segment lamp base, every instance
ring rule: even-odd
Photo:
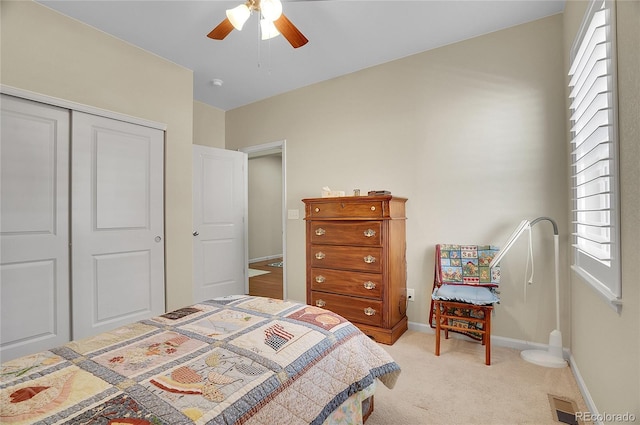
[[[563,358],[559,358],[550,354],[546,351],[542,350],[526,350],[521,352],[521,356],[524,360],[537,365],[547,367],[555,368],[559,368],[567,366],[567,362]]]
[[[521,352],[521,356],[525,361],[545,367],[558,368],[567,366],[567,363],[562,356],[562,338],[559,330],[555,330],[551,332],[549,339],[549,346],[548,351],[542,350],[525,350]]]

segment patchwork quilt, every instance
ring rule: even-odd
[[[0,369],[0,424],[7,424],[199,424],[325,424],[336,409],[350,409],[348,400],[364,400],[353,396],[368,395],[377,379],[392,389],[401,369],[384,350],[342,317],[321,308],[292,302],[258,297],[236,296],[207,301],[49,350],[3,363]]]

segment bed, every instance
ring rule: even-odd
[[[233,296],[203,302],[49,350],[3,363],[0,372],[0,423],[5,424],[157,424],[324,424],[363,423],[373,409],[373,394],[377,380],[392,389],[400,373],[400,368],[386,352],[345,319],[327,310],[299,303],[259,297]]]

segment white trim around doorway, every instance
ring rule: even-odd
[[[282,230],[282,238],[283,280],[283,299],[287,300],[287,264],[286,255],[287,251],[286,247],[287,235],[287,207],[286,166],[286,140],[282,140],[238,149],[239,151],[247,153],[248,158],[277,154],[281,154],[282,166]],[[248,247],[248,232],[246,232],[244,245]]]

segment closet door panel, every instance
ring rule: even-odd
[[[33,339],[52,338],[56,335],[56,313],[58,309],[54,302],[56,298],[56,262],[52,259],[39,261],[28,261],[2,265],[2,296],[3,300],[2,309],[2,342],[15,342],[20,341],[30,343]],[[31,294],[27,302],[21,301],[26,299],[25,294]],[[29,351],[37,351],[30,347]],[[4,317],[8,318],[5,323]]]
[[[70,337],[68,192],[69,184],[69,111],[64,109],[2,94],[0,161],[0,248],[1,252],[0,275],[0,354],[3,361],[43,350],[66,343]]]
[[[127,229],[131,230],[149,228],[149,189],[153,186],[149,180],[152,176],[150,171],[149,156],[151,139],[137,138],[133,140],[120,134],[101,129],[96,135],[95,144],[95,183],[96,205],[95,214],[96,228],[104,230],[115,229]]]
[[[164,140],[163,131],[73,111],[72,176],[72,275],[73,339],[82,338],[137,320],[164,313],[163,162]]]
[[[149,250],[125,252],[113,254],[95,255],[94,260],[96,291],[96,298],[102,302],[97,303],[96,317],[98,322],[103,322],[119,318],[133,312],[151,310],[150,296],[152,292],[151,259]],[[125,298],[121,294],[126,294]]]

